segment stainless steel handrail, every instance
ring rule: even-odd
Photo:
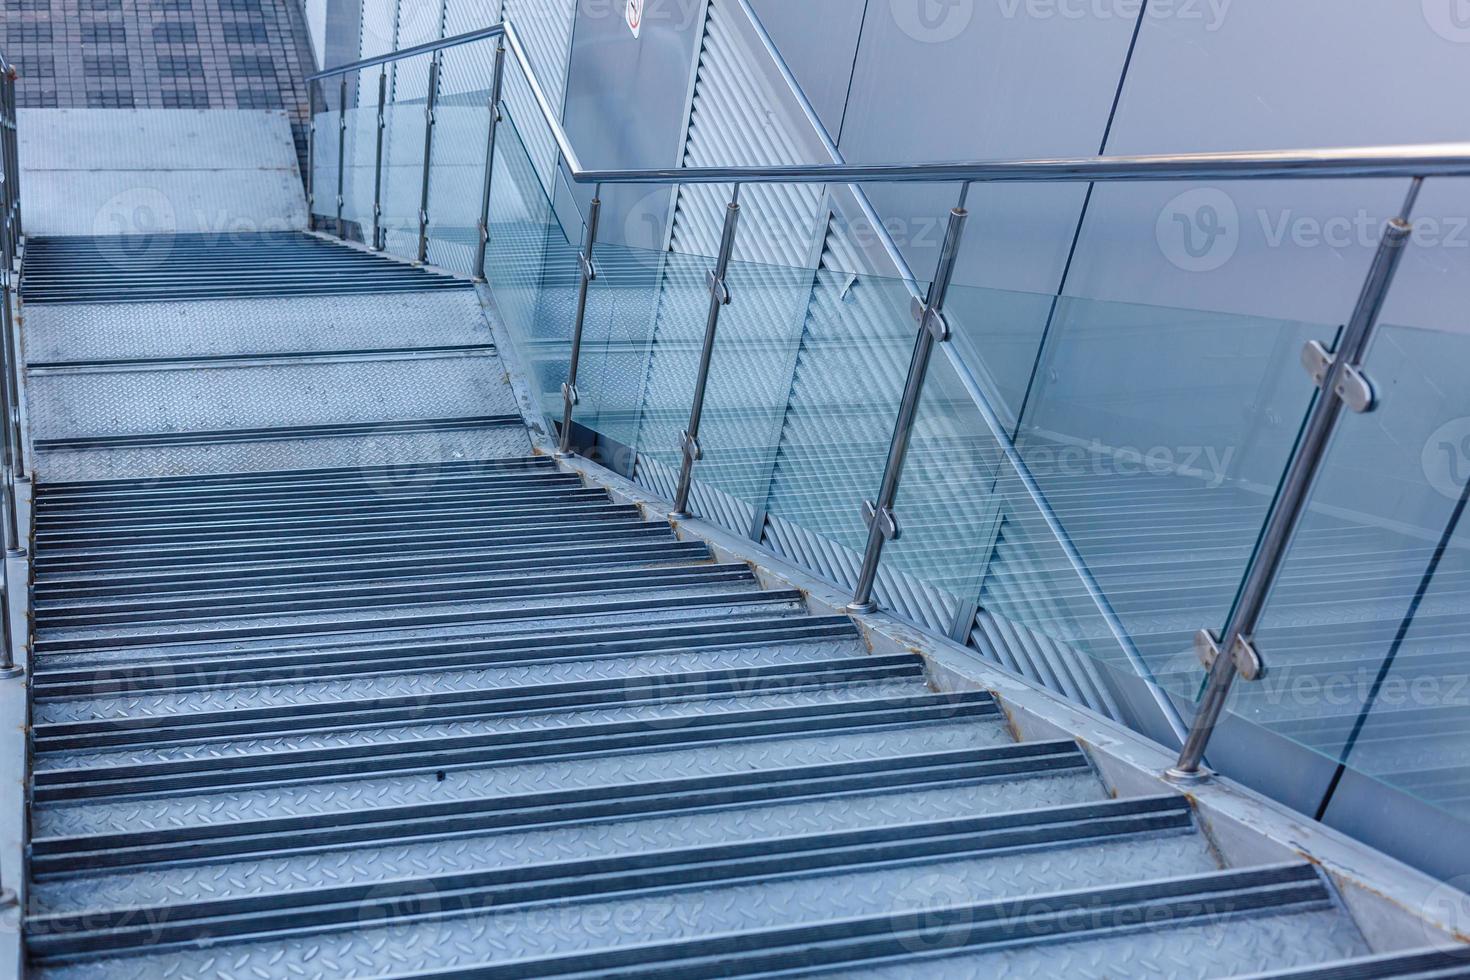
[[[386,64],[424,54],[436,52],[444,49],[499,36],[503,31],[503,25],[497,24],[488,27],[431,41],[322,70],[306,76],[305,81],[309,83],[363,69]]]

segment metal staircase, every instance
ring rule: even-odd
[[[505,108],[539,112],[572,184],[702,185],[837,185],[863,217],[877,218],[853,180],[985,181],[1409,177],[1470,175],[1470,152],[1449,148],[847,167],[834,147],[824,165],[599,172],[582,167],[512,24],[496,25],[320,73],[340,94],[318,115],[308,161],[314,218],[337,236],[284,232],[53,238],[21,236],[17,181],[1,181],[4,314],[0,350],[0,499],[6,550],[0,715],[0,770],[26,797],[0,812],[0,917],[17,904],[17,929],[0,931],[0,978],[395,978],[1014,977],[1470,978],[1455,881],[1441,885],[1205,770],[1204,744],[1232,708],[1328,757],[1346,739],[1439,798],[1464,801],[1463,710],[1381,712],[1364,732],[1356,710],[1305,711],[1241,683],[1257,636],[1237,620],[1203,681],[1187,643],[1249,572],[1240,605],[1253,618],[1269,593],[1294,615],[1333,623],[1271,661],[1288,678],[1454,659],[1457,621],[1441,596],[1415,597],[1422,633],[1392,637],[1383,584],[1333,574],[1273,584],[1262,563],[1370,554],[1393,588],[1464,579],[1463,557],[1439,553],[1430,573],[1351,520],[1314,521],[1293,541],[1310,477],[1295,473],[1270,511],[1236,484],[1208,488],[1216,523],[1200,523],[1187,481],[1035,478],[1037,439],[1009,435],[954,343],[945,302],[967,212],[952,209],[939,275],[923,293],[885,231],[870,248],[899,270],[880,298],[861,272],[732,267],[740,211],[768,198],[731,193],[716,265],[598,242],[599,190],[574,248],[576,195],[549,195]],[[384,158],[384,92],[375,111],[362,101],[362,72],[426,56],[427,100],[385,106],[423,129]],[[1309,419],[1320,437],[1353,400],[1361,350],[1348,346]],[[1182,756],[1083,709],[1115,697],[1189,742]],[[631,433],[636,483],[575,458],[573,439]],[[1349,332],[1366,344],[1393,271],[1387,242]],[[445,50],[478,44],[489,77],[442,69]],[[0,77],[0,169],[12,176],[15,123]],[[832,497],[879,488],[862,523]],[[651,298],[666,345],[638,350]],[[796,311],[797,338],[747,312]],[[1030,646],[1042,659],[1006,674],[990,665]],[[934,623],[986,650],[986,661],[934,634]],[[982,580],[963,584],[969,551],[985,550]],[[1321,447],[1290,452],[1293,470],[1322,463]],[[861,343],[847,343],[851,320],[884,325]],[[937,403],[953,414],[928,435],[920,418]],[[1073,658],[1076,675],[1025,683]],[[717,327],[744,344],[715,357]]]
[[[330,301],[295,295],[289,271],[240,278],[259,242],[220,241],[190,257],[205,295],[141,297],[125,306],[75,303],[87,250],[36,243],[55,291],[28,291],[26,331],[36,458],[31,851],[25,939],[35,977],[324,977],[1107,976],[1464,976],[1470,964],[1449,951],[1377,959],[1326,875],[1309,862],[1228,868],[1197,825],[1189,800],[1159,783],[1155,794],[1117,796],[1074,740],[1019,741],[990,693],[938,693],[916,653],[874,654],[849,617],[812,613],[806,599],[531,451],[525,427],[502,416],[515,404],[473,293],[456,282],[312,238],[302,241],[322,262],[375,268]]]

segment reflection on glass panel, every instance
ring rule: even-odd
[[[561,387],[566,375],[576,290],[579,279],[577,248],[559,223],[521,141],[516,121],[508,112],[498,130],[486,266],[488,280],[495,292],[497,307],[528,372],[533,395],[547,414],[561,418]]]
[[[340,158],[338,139],[339,115],[335,108],[337,97],[334,86],[327,85],[323,87],[333,89],[327,100],[334,108],[318,112],[314,116],[312,184],[311,212],[325,219],[335,220],[338,182],[338,162]]]
[[[423,175],[429,55],[423,55],[395,63],[389,72],[388,106],[385,110],[382,189],[382,214],[383,242],[387,251],[402,258],[416,259]]]
[[[659,311],[664,292],[674,290],[674,283],[682,280],[678,271],[692,258],[616,244],[599,243],[594,250],[597,278],[589,292],[578,387],[580,399],[575,415],[576,421],[630,451],[639,448],[640,421],[645,409],[646,382],[654,359],[654,346],[659,340]],[[612,461],[623,472],[632,470],[632,459]]]
[[[374,205],[378,122],[377,99],[378,74],[375,70],[353,74],[349,83],[349,108],[347,112],[343,146],[345,164],[343,170],[343,217],[346,222],[357,225],[361,239],[366,242],[371,238]]]
[[[791,387],[769,492],[767,542],[780,552],[810,563],[818,572],[846,585],[852,583],[867,534],[860,507],[875,495],[882,473],[913,344],[914,324],[909,312],[910,288],[903,281],[823,269],[815,272],[805,327],[795,358]]]
[[[441,57],[440,84],[436,108],[429,195],[429,262],[466,275],[473,274],[480,241],[479,226],[483,196],[487,139],[490,120],[489,99],[494,70],[495,40],[488,40],[445,50]]]
[[[1470,337],[1383,325],[1364,362],[1382,403],[1366,416],[1346,412],[1329,449],[1306,514],[1265,610],[1255,643],[1270,672],[1259,683],[1236,686],[1229,711],[1332,760],[1462,816],[1470,817],[1470,656],[1470,540],[1462,515],[1470,464],[1470,395],[1462,380],[1470,357]]]
[[[815,270],[738,261],[732,262],[725,279],[733,301],[723,309],[712,360],[699,441],[705,457],[694,468],[697,479],[691,498],[696,512],[740,535],[760,533],[782,441],[785,417],[815,279]]]
[[[1299,351],[1308,338],[1332,342],[1332,328],[1261,318],[1065,298],[1058,301],[1020,427],[1016,446],[1058,522],[1152,673],[1173,690],[1193,697],[1203,675],[1191,647],[1198,629],[1223,625],[1316,391],[1297,365]]]

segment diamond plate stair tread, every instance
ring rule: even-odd
[[[529,765],[521,763],[485,768],[448,770],[439,780],[434,773],[329,782],[130,801],[40,806],[33,810],[34,837],[76,836],[125,832],[131,828],[214,825],[293,814],[332,813],[494,795],[522,794],[585,786],[644,781],[862,759],[920,751],[939,751],[1004,744],[1010,740],[1002,723],[968,720],[887,730],[706,744],[690,749],[658,750]]]
[[[286,682],[254,684],[235,688],[219,687],[198,691],[140,697],[121,696],[38,701],[33,708],[35,725],[110,719],[145,721],[199,712],[414,696],[496,688],[515,689],[529,686],[660,674],[836,660],[866,652],[859,640],[850,640],[782,644],[762,643],[756,647],[635,655],[614,658],[572,659],[555,663],[480,669],[423,670],[408,674],[377,675],[319,683]]]
[[[36,454],[36,471],[40,482],[77,482],[307,469],[316,466],[349,469],[394,463],[408,465],[472,459],[517,458],[529,455],[533,448],[524,429],[517,426],[482,430],[391,433],[335,438],[292,438],[244,443],[41,451]]]
[[[684,718],[743,711],[865,701],[870,699],[913,697],[931,693],[926,682],[916,679],[905,682],[859,682],[804,692],[762,694],[758,689],[741,696],[688,700],[662,704],[580,711],[557,711],[499,719],[358,729],[344,732],[325,732],[273,738],[212,741],[201,745],[130,749],[107,752],[66,752],[63,756],[37,759],[37,773],[61,773],[72,769],[96,768],[105,773],[105,767],[191,759],[263,757],[262,762],[273,753],[326,748],[371,745],[412,747],[425,740],[493,733],[571,729],[584,725],[613,724],[644,720],[650,727],[678,728]]]
[[[707,581],[676,587],[631,589],[627,591],[585,591],[511,600],[424,602],[405,601],[399,604],[355,608],[349,605],[318,611],[288,615],[244,615],[179,623],[142,623],[111,627],[39,628],[37,650],[42,653],[50,643],[94,641],[86,645],[107,648],[112,641],[140,636],[167,637],[166,643],[186,642],[191,635],[246,628],[303,627],[337,623],[375,627],[396,617],[444,614],[502,613],[507,617],[503,622],[481,628],[488,633],[502,629],[511,630],[550,611],[561,611],[575,602],[652,602],[670,598],[752,593],[760,588],[754,581],[738,582]],[[642,614],[637,612],[611,615],[605,621],[616,623]],[[559,616],[547,623],[554,628],[562,622]]]
[[[1201,980],[1230,977],[1275,966],[1308,965],[1367,953],[1366,945],[1352,922],[1339,911],[1310,911],[1297,914],[1231,918],[1203,924],[1135,932],[1089,941],[1031,946],[982,954],[925,959],[920,968],[926,980],[971,980],[988,977],[1047,980],[1058,977],[1105,980],[1164,978],[1171,980]],[[891,966],[823,972],[818,975],[833,980],[912,980],[916,964],[904,963]]]
[[[222,976],[256,976],[266,967],[290,975],[320,970],[343,976],[375,976],[411,965],[416,970],[455,968],[488,962],[557,955],[858,916],[922,914],[924,908],[1025,896],[1109,884],[1121,877],[1135,881],[1219,870],[1198,836],[1175,836],[964,860],[934,861],[907,867],[726,886],[600,902],[582,902],[527,909],[501,909],[487,915],[371,927],[297,938],[110,960],[123,977],[131,970],[150,969],[165,973],[191,968],[199,977],[223,969]],[[415,907],[434,908],[435,895],[429,890],[413,899]]]
[[[36,306],[27,312],[25,328],[27,358],[30,364],[146,358],[179,358],[276,353],[447,346],[488,342],[490,338],[477,297],[472,291],[439,290],[364,296],[305,297],[138,304]]]
[[[513,830],[373,847],[339,848],[297,855],[37,881],[30,895],[41,912],[165,904],[393,880],[400,878],[464,872],[487,867],[507,867],[660,850],[671,846],[692,847],[1073,805],[1107,798],[1102,786],[1092,773],[1068,773],[942,787],[873,792],[812,801],[767,803],[684,814],[584,823],[548,829]]]
[[[526,616],[500,622],[457,624],[434,623],[416,627],[385,627],[370,620],[361,629],[318,633],[310,637],[289,634],[275,637],[188,642],[188,631],[179,631],[177,644],[100,649],[73,653],[49,653],[38,649],[37,674],[44,680],[44,670],[95,666],[116,670],[143,664],[214,658],[236,661],[240,654],[299,651],[329,646],[338,647],[355,642],[378,644],[388,641],[463,638],[508,638],[520,635],[539,636],[586,631],[590,629],[691,622],[730,623],[748,619],[781,616],[797,617],[806,611],[799,598],[782,598],[727,604],[717,601],[706,604],[659,608],[632,608],[591,615],[562,616],[549,623],[529,609]],[[697,595],[707,594],[706,590],[696,590]],[[666,593],[659,598],[676,598]]]
[[[518,411],[498,358],[491,354],[404,360],[366,360],[349,362],[196,367],[188,370],[146,370],[109,373],[61,373],[32,376],[28,383],[32,435],[36,440],[352,423],[506,415]]]

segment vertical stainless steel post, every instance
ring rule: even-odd
[[[432,161],[432,152],[440,61],[440,54],[437,50],[431,57],[425,111],[425,130],[419,218],[417,261],[423,264],[427,259],[428,235],[428,211],[430,188],[430,169]]]
[[[1389,222],[1337,351],[1329,353],[1315,340],[1307,345],[1302,359],[1320,390],[1261,537],[1257,553],[1247,571],[1241,592],[1222,635],[1202,630],[1196,643],[1209,668],[1205,690],[1193,725],[1177,763],[1167,776],[1181,782],[1197,781],[1209,775],[1203,767],[1207,746],[1224,710],[1237,673],[1256,680],[1265,671],[1253,643],[1254,633],[1307,505],[1316,478],[1344,407],[1363,413],[1374,408],[1374,391],[1360,367],[1413,228],[1410,219],[1423,179],[1415,178],[1400,215]]]
[[[375,250],[382,249],[381,206],[383,148],[384,142],[387,80],[386,65],[380,71],[378,82],[375,148],[374,194],[372,235],[370,247]]]
[[[0,323],[4,333],[0,340],[0,355],[4,360],[1,382],[4,390],[6,462],[10,486],[13,490],[15,483],[28,480],[21,426],[20,399],[22,378],[15,332],[14,306],[16,295],[15,283],[14,252],[7,246],[5,257],[3,300],[4,308]],[[9,518],[16,518],[13,512]]]
[[[345,180],[345,145],[347,125],[345,116],[348,86],[346,73],[341,76],[339,92],[338,159],[336,197],[336,213],[337,235],[338,239],[345,239],[346,233],[343,210],[344,206]]]
[[[316,95],[320,84],[317,80],[311,79],[307,81],[308,113],[306,128],[307,140],[307,171],[305,175],[305,185],[308,208],[307,220],[309,229],[314,229],[315,200],[316,114]]]
[[[5,361],[0,367],[0,401],[4,406],[6,420],[0,438],[0,478],[3,482],[3,505],[4,545],[7,556],[24,555],[25,549],[19,526],[16,497],[16,477],[20,469],[21,448],[17,428],[11,424],[12,418],[18,418],[15,373],[12,369],[13,346],[9,341],[13,328],[12,305],[12,270],[8,267],[3,272],[5,283],[3,293],[4,308],[0,313],[0,329],[4,330],[7,339],[0,346],[0,357]],[[8,266],[11,256],[8,244],[4,255]]]
[[[489,98],[489,114],[481,208],[478,227],[480,242],[476,257],[474,276],[475,280],[486,281],[485,265],[489,236],[489,220],[497,131],[502,118],[501,101],[506,54],[503,35],[497,39],[492,86]]]
[[[693,465],[702,455],[698,440],[703,407],[719,319],[723,307],[731,302],[731,295],[726,282],[740,216],[739,193],[740,187],[737,183],[726,208],[721,241],[715,267],[707,276],[710,301],[688,426],[681,437],[682,463],[671,516],[679,518],[689,517],[688,500],[691,489]]]
[[[6,74],[4,89],[4,114],[10,135],[8,142],[9,157],[6,167],[9,211],[14,248],[19,248],[23,235],[18,138],[17,85],[18,73],[12,66]]]
[[[877,499],[863,502],[863,515],[869,533],[852,601],[848,608],[855,612],[872,612],[877,608],[872,596],[884,543],[899,537],[899,528],[893,509],[934,345],[949,338],[943,307],[953,275],[967,215],[962,194],[961,204],[952,209],[935,276],[924,302],[915,299],[915,315],[919,326]]]
[[[0,680],[23,676],[24,669],[16,665],[12,643],[12,635],[9,625],[10,590],[8,581],[0,583],[0,617],[3,617],[4,635],[0,640]],[[4,896],[0,894],[0,907],[4,906]]]
[[[571,455],[571,433],[574,408],[578,402],[577,383],[582,340],[590,284],[596,277],[593,255],[597,236],[601,205],[601,185],[598,185],[589,209],[582,250],[579,255],[580,283],[570,352],[567,378],[562,387],[564,407],[557,457],[564,458]]]

